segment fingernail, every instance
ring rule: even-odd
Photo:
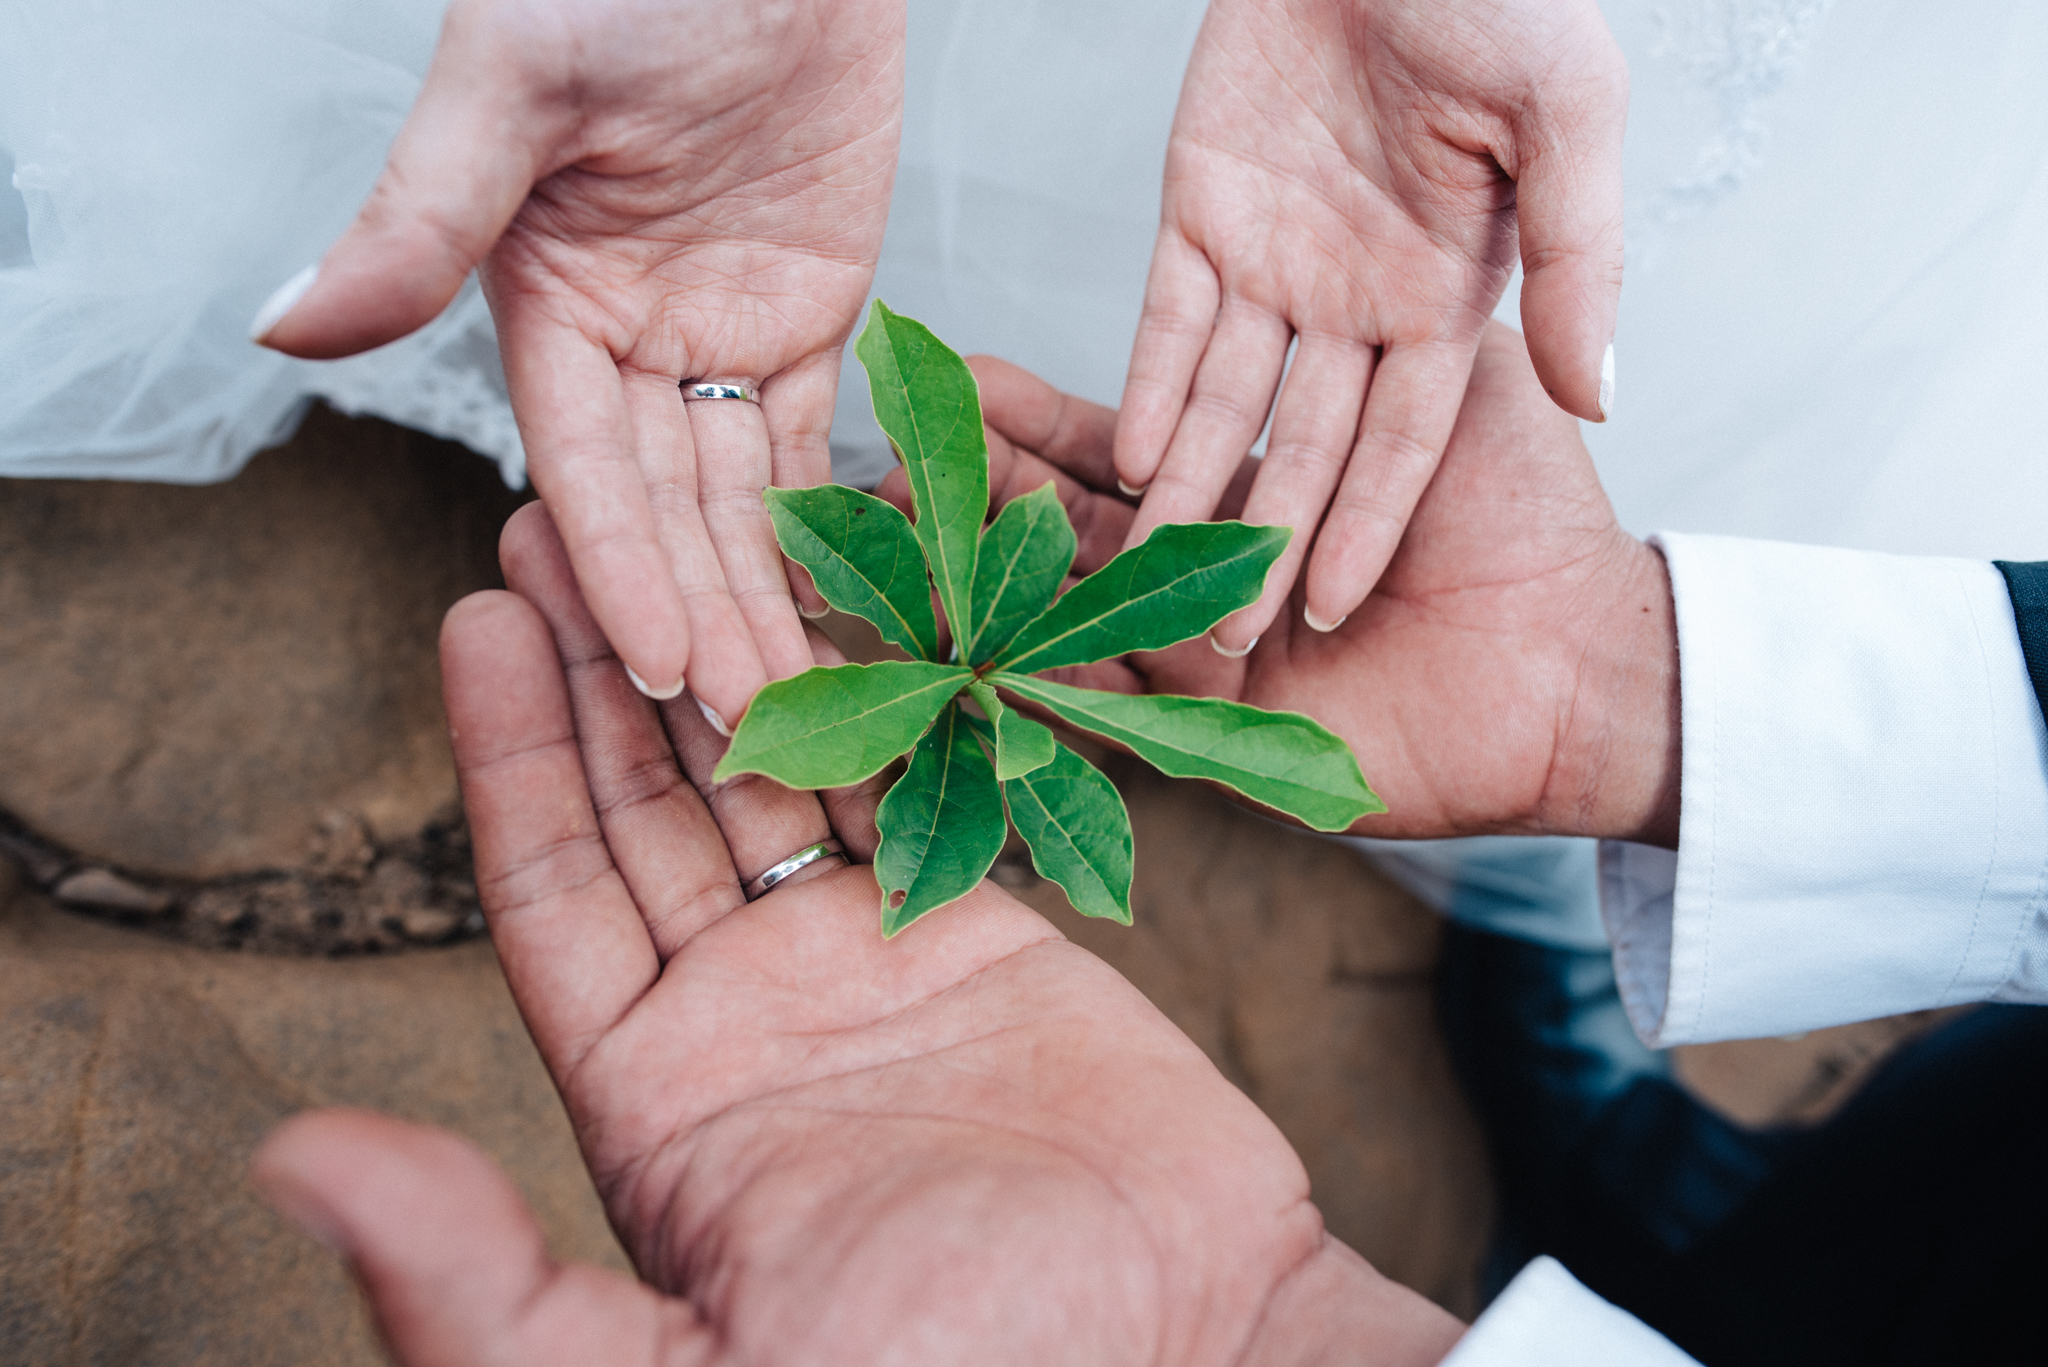
[[[1124,495],[1134,498],[1141,498],[1145,492],[1144,487],[1133,487],[1125,482],[1119,477],[1116,481],[1117,487]]]
[[[1312,610],[1304,609],[1304,621],[1314,630],[1321,633],[1333,632],[1348,620],[1348,614],[1340,617],[1333,621],[1326,622],[1318,618]]]
[[[657,690],[649,686],[646,681],[633,670],[631,666],[626,666],[626,671],[635,688],[645,696],[656,701],[667,701],[679,696],[684,687],[684,680],[679,678],[674,685],[664,690]]]
[[[819,620],[828,616],[831,610],[829,606],[822,607],[814,611],[807,608],[800,601],[796,607],[800,615],[809,620]]]
[[[1241,648],[1234,650],[1226,648],[1212,633],[1207,637],[1213,649],[1220,655],[1226,658],[1237,659],[1248,655],[1257,645],[1259,637],[1255,636]]]
[[[1598,408],[1602,422],[1607,420],[1611,412],[1613,402],[1615,385],[1615,370],[1614,347],[1611,341],[1605,349],[1601,369],[1601,375],[1598,399]]]
[[[279,323],[288,315],[316,281],[319,269],[316,264],[307,267],[294,275],[269,296],[257,312],[250,325],[250,340],[261,345]]]
[[[719,715],[699,698],[697,704],[705,719],[720,736],[730,739],[732,732]]]

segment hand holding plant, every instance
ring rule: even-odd
[[[1360,833],[1421,839],[1490,832],[1591,835],[1672,843],[1677,836],[1677,661],[1670,589],[1661,556],[1619,526],[1574,423],[1545,394],[1518,335],[1497,323],[1486,331],[1441,470],[1420,503],[1388,571],[1352,618],[1329,635],[1311,630],[1294,614],[1276,623],[1246,658],[1223,658],[1202,642],[1083,667],[1069,677],[1102,689],[1204,694],[1312,715],[1352,746],[1390,808]],[[1114,413],[1055,390],[1013,365],[977,357],[993,442],[998,495],[1055,479],[1082,535],[1075,568],[1084,573],[1115,555],[1136,512],[1116,488],[1109,455]],[[1234,514],[1259,462],[1246,461],[1221,511]]]
[[[988,456],[977,387],[969,367],[920,324],[877,305],[856,350],[868,370],[878,417],[900,454],[917,520],[879,498],[839,486],[767,492],[780,543],[835,608],[862,616],[914,660],[818,668],[761,690],[738,729],[716,777],[758,772],[796,788],[836,788],[867,780],[908,750],[910,767],[880,804],[877,864],[886,936],[974,889],[1003,847],[1006,805],[1041,874],[1060,884],[1079,911],[1128,923],[1133,850],[1128,815],[1110,782],[1041,725],[1004,704],[1002,693],[1034,702],[1075,727],[1124,746],[1168,775],[1208,780],[1320,830],[1341,830],[1382,807],[1343,742],[1309,718],[1218,699],[1100,693],[1032,676],[1186,641],[1255,599],[1292,533],[1233,522],[1165,526],[1060,595],[1078,540],[1053,486],[1010,501],[988,526]],[[953,636],[951,656],[941,661],[933,588]]]

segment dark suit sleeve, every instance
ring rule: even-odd
[[[2048,713],[2048,562],[2017,562],[1995,561],[1996,566],[2005,579],[2012,602],[2021,647],[2033,688],[2046,716]]]

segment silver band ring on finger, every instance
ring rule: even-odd
[[[741,400],[758,405],[760,401],[759,392],[756,388],[744,385],[683,380],[680,386],[684,401],[731,399]]]
[[[844,857],[844,850],[840,840],[830,838],[809,846],[776,863],[744,886],[742,892],[747,901],[757,900],[778,884],[818,860],[835,856]]]

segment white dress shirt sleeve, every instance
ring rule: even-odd
[[[1527,1264],[1442,1361],[1441,1367],[1582,1367],[1587,1363],[1604,1367],[1697,1367],[1696,1361],[1640,1321],[1585,1288],[1553,1258],[1540,1257]]]
[[[1680,844],[1677,853],[1609,841],[1602,849],[1602,901],[1625,1003],[1639,1035],[1652,1046],[1773,1035],[1974,1000],[2048,1003],[2048,732],[2027,674],[2005,581],[1992,564],[1667,533],[1655,538],[1670,567],[1677,618],[1681,680],[1682,774]]]

